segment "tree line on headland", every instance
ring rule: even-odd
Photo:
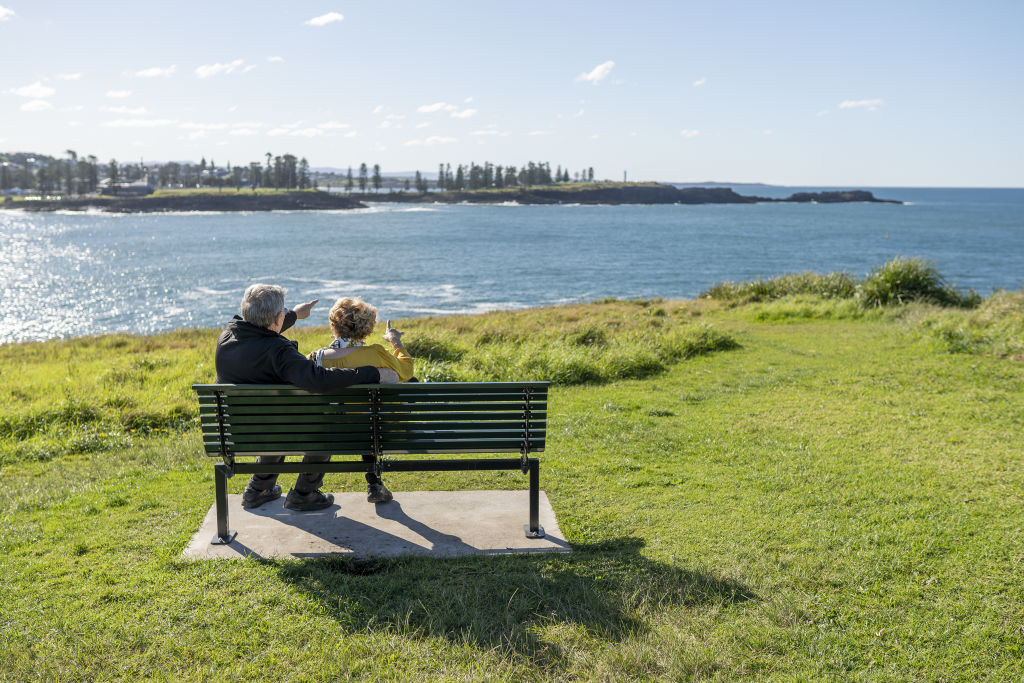
[[[130,185],[153,188],[229,188],[316,189],[322,185],[365,193],[371,188],[378,193],[382,187],[425,193],[432,189],[454,191],[553,185],[561,183],[594,181],[594,168],[590,167],[573,173],[559,165],[552,172],[550,162],[531,161],[520,167],[489,162],[462,164],[439,163],[436,181],[432,181],[417,170],[413,176],[402,179],[384,178],[379,165],[360,164],[357,176],[350,165],[345,174],[328,171],[312,171],[307,159],[290,154],[277,155],[267,152],[264,160],[235,165],[218,166],[214,160],[203,157],[198,164],[174,161],[159,163],[133,162],[119,163],[115,158],[103,163],[94,155],[81,155],[69,148],[64,158],[28,153],[0,153],[0,192],[9,194],[28,193],[72,196],[98,193],[118,194],[118,190]]]

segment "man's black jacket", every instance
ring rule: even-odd
[[[381,380],[378,368],[367,366],[351,369],[318,367],[299,352],[297,342],[286,339],[277,332],[248,323],[236,316],[227,326],[218,340],[215,356],[217,383],[269,384],[282,383],[291,384],[308,391],[323,393],[356,384],[377,383]],[[297,321],[294,311],[287,311],[282,331],[292,326]]]

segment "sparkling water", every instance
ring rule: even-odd
[[[1018,289],[1024,281],[1024,190],[874,189],[876,196],[905,200],[909,204],[805,204],[610,206],[428,205],[380,204],[364,210],[311,212],[136,214],[0,212],[0,343],[121,331],[149,333],[184,327],[221,327],[236,311],[243,290],[254,281],[285,285],[289,304],[320,297],[321,303],[306,324],[324,325],[329,304],[340,295],[359,296],[378,307],[381,319],[511,309],[611,297],[691,298],[716,283],[804,271],[846,271],[859,277],[896,255],[930,258],[951,283],[986,294],[1000,288]]]

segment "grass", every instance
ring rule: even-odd
[[[639,680],[1016,680],[1024,676],[1024,514],[1024,375],[1019,359],[1024,293],[999,293],[970,310],[923,303],[873,308],[805,294],[745,305],[716,301],[616,301],[506,313],[398,322],[426,359],[416,371],[441,364],[459,377],[495,376],[522,380],[520,373],[572,367],[581,348],[604,375],[586,382],[570,371],[555,389],[541,480],[574,551],[572,555],[394,560],[355,564],[341,559],[189,562],[178,558],[212,501],[212,473],[196,432],[190,383],[211,380],[214,331],[185,331],[153,337],[113,336],[0,347],[3,450],[0,497],[0,680],[206,679],[358,679]],[[393,475],[395,491],[457,487],[523,488],[516,473]],[[619,375],[602,367],[633,349],[659,362],[656,372]],[[962,327],[986,336],[983,344],[951,348],[937,331]],[[329,338],[324,328],[302,328],[291,335],[308,352]],[[360,477],[333,476],[330,490],[358,490]],[[536,366],[520,359],[548,348],[549,356]],[[697,344],[703,332],[732,343]]]
[[[981,297],[972,290],[963,293],[944,280],[933,263],[919,258],[897,257],[874,269],[860,281],[848,273],[836,272],[821,274],[810,272],[790,274],[738,283],[725,282],[714,286],[700,295],[705,298],[743,303],[771,301],[785,297],[808,295],[828,299],[854,299],[867,308],[914,302],[923,302],[955,307],[972,308],[981,303]]]

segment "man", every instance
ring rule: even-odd
[[[218,340],[215,358],[218,383],[269,384],[281,383],[290,384],[311,392],[323,393],[357,384],[378,383],[383,381],[398,382],[397,372],[366,366],[350,369],[318,367],[298,351],[298,343],[282,337],[281,332],[291,327],[297,319],[306,319],[318,299],[288,310],[284,308],[285,289],[274,285],[254,284],[246,290],[241,303],[241,316],[235,316],[227,326]],[[321,493],[324,473],[300,473],[283,506],[289,509],[304,511],[323,509],[333,505],[333,495]],[[254,508],[281,497],[281,487],[275,484],[279,474],[253,474],[243,494],[242,505],[246,508]],[[392,495],[378,478],[370,483],[368,501],[385,503]],[[263,456],[257,461],[261,464],[276,464],[283,461],[284,456]],[[326,462],[330,456],[306,456],[302,462]]]

